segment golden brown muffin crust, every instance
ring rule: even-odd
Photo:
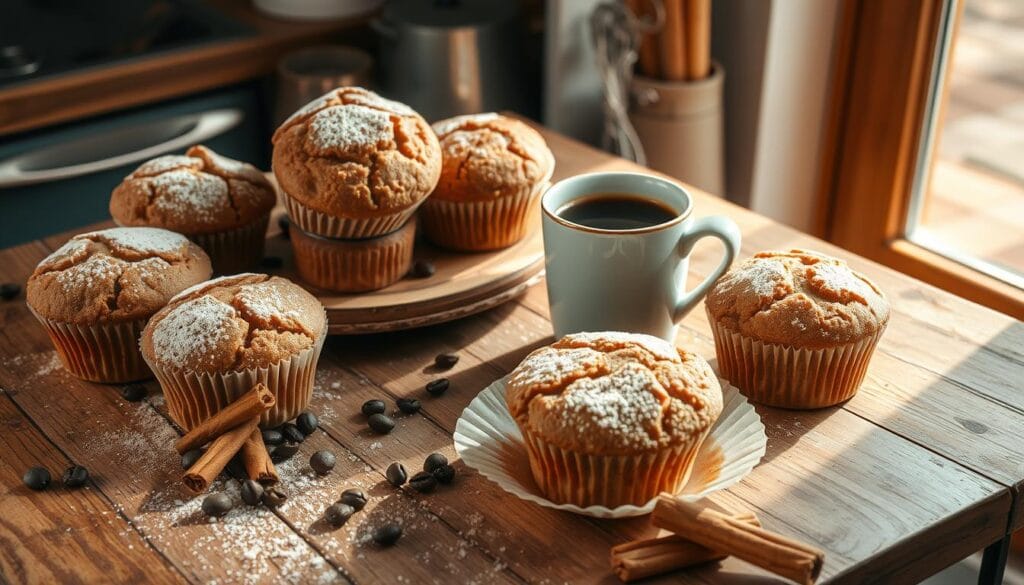
[[[113,228],[77,235],[40,262],[27,284],[27,301],[35,312],[46,319],[82,325],[121,322],[147,318],[161,308],[177,293],[211,277],[210,260],[203,250],[182,235],[158,228]]]
[[[711,318],[731,330],[765,342],[810,349],[820,349],[845,344],[875,334],[888,323],[890,311],[888,302],[876,285],[863,275],[849,268],[845,262],[816,252],[795,249],[788,251],[769,251],[758,253],[722,277],[709,292],[706,303]]]
[[[436,136],[422,117],[405,105],[382,98],[374,93],[358,87],[344,87],[332,91],[303,107],[283,123],[274,134],[273,169],[281,188],[290,196],[312,209],[337,217],[365,219],[395,214],[418,204],[434,189],[440,172],[441,158]]]
[[[313,346],[326,330],[326,317],[322,304],[306,291],[288,280],[263,274],[240,274],[207,281],[182,292],[152,318],[143,332],[140,344],[147,361],[180,371],[223,372],[270,366]]]
[[[166,155],[147,161],[122,181],[113,192],[110,204],[110,213],[120,225],[162,227],[188,235],[212,233],[232,229],[258,220],[272,209],[276,202],[276,195],[273,187],[263,174],[251,165],[221,156],[201,145],[190,147],[185,155]]]
[[[721,387],[715,374],[703,359],[652,336],[612,332],[570,334],[551,345],[532,352],[510,375],[505,396],[512,415],[521,425],[561,448],[599,455],[617,455],[643,452],[681,445],[699,438],[717,419],[722,409]]]
[[[526,189],[533,189],[550,178],[554,168],[554,159],[543,138],[538,132],[524,122],[492,113],[456,117],[435,123],[433,127],[438,136],[442,154],[442,167],[440,179],[432,197],[455,201],[479,201],[517,194]]]

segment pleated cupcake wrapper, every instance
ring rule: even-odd
[[[738,387],[751,401],[777,407],[796,409],[811,409],[827,407],[843,402],[854,396],[865,376],[872,354],[884,330],[884,326],[875,334],[864,339],[832,348],[810,350],[763,342],[731,330],[711,320],[720,375]]]
[[[209,256],[215,274],[233,274],[247,271],[258,265],[263,258],[266,233],[270,217],[268,213],[255,221],[231,230],[204,234],[193,234],[188,237],[203,249]]]
[[[311,400],[316,369],[321,350],[326,337],[325,332],[313,346],[287,359],[266,367],[219,373],[204,373],[183,371],[154,364],[150,364],[162,388],[170,416],[185,430],[190,430],[250,390],[258,383],[264,383],[276,397],[276,405],[262,415],[260,423],[261,428],[271,428],[294,418],[306,408]]]
[[[371,218],[361,219],[338,217],[312,209],[282,191],[285,204],[291,221],[301,229],[308,233],[334,239],[364,239],[386,235],[399,229],[417,210],[419,203],[397,213]]]
[[[47,319],[32,311],[46,329],[65,368],[76,377],[93,382],[108,383],[122,383],[147,379],[153,375],[143,358],[139,349],[138,340],[148,319],[136,320],[113,324],[99,324],[88,326],[78,325]]]
[[[428,198],[422,209],[420,216],[424,232],[433,243],[449,249],[465,251],[482,251],[500,249],[513,245],[525,236],[530,224],[529,220],[536,210],[542,193],[547,186],[546,182],[527,190],[488,201],[459,202],[443,200],[434,197]]]
[[[363,292],[383,288],[403,278],[408,271],[412,262],[415,237],[415,219],[409,219],[413,223],[410,234],[400,233],[390,234],[382,237],[392,239],[383,245],[364,248],[357,247],[362,243],[374,240],[363,240],[347,246],[345,241],[336,242],[294,230],[291,240],[297,269],[303,280],[317,287],[338,292]]]

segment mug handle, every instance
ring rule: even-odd
[[[704,237],[712,236],[721,240],[725,247],[725,252],[721,261],[714,271],[702,282],[692,290],[686,293],[678,303],[673,314],[674,321],[678,323],[708,292],[713,285],[726,271],[731,265],[739,251],[741,243],[741,235],[737,224],[731,219],[725,216],[711,216],[697,219],[682,236],[678,245],[680,257],[684,258],[688,256],[697,242]]]

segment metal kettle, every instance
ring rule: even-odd
[[[529,96],[522,53],[525,31],[516,2],[511,0],[390,0],[373,24],[380,37],[380,66],[378,70],[378,86],[384,95],[407,104],[432,121],[456,115],[508,109],[523,112],[529,107]]]

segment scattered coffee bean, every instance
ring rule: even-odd
[[[385,546],[390,546],[396,543],[402,535],[402,527],[393,523],[389,523],[378,528],[373,535],[373,539],[378,545]]]
[[[283,265],[283,258],[276,256],[266,256],[260,261],[260,265],[262,268],[271,270],[280,269]]]
[[[265,445],[270,446],[276,446],[281,445],[284,441],[284,437],[281,431],[276,429],[262,430],[262,439]]]
[[[449,369],[456,365],[459,360],[459,356],[455,354],[447,353],[436,355],[435,360],[435,366],[441,369]]]
[[[431,395],[437,397],[443,395],[448,389],[450,385],[449,379],[445,378],[439,378],[426,384],[425,389]]]
[[[68,488],[77,488],[83,486],[87,481],[89,477],[88,471],[85,467],[78,465],[70,465],[64,472],[62,476],[62,484]]]
[[[384,414],[386,411],[386,406],[383,400],[375,399],[371,399],[363,403],[361,410],[364,415],[368,417],[377,414]]]
[[[440,467],[448,465],[448,460],[443,454],[434,452],[427,456],[424,461],[423,470],[429,473]]]
[[[202,448],[196,448],[184,453],[181,458],[181,464],[183,469],[189,469],[202,457],[205,452]]]
[[[386,477],[389,483],[395,487],[400,487],[405,484],[408,478],[408,474],[405,468],[401,463],[396,462],[389,465],[386,471]]]
[[[298,416],[295,423],[297,427],[304,435],[308,436],[314,433],[318,428],[318,417],[313,413],[309,411],[305,411]]]
[[[235,456],[229,461],[224,470],[227,475],[232,478],[241,481],[248,479],[248,473],[241,456]]]
[[[29,469],[25,472],[22,479],[24,484],[31,489],[37,491],[41,491],[47,488],[51,481],[51,476],[48,470],[45,468],[37,466]]]
[[[249,479],[242,482],[240,491],[242,500],[247,504],[253,506],[257,505],[261,502],[264,495],[264,486],[255,480]]]
[[[446,465],[436,468],[430,473],[438,482],[446,485],[452,483],[456,474],[455,468],[451,465]]]
[[[433,263],[425,260],[415,260],[409,271],[408,275],[413,278],[427,278],[431,276],[435,273],[436,269]]]
[[[346,523],[350,517],[357,511],[352,506],[342,503],[335,503],[327,508],[324,514],[324,518],[332,527],[339,527]]]
[[[423,493],[428,493],[436,489],[437,481],[431,473],[423,471],[416,474],[409,480],[409,484],[416,490]]]
[[[281,463],[289,459],[299,451],[300,446],[298,443],[290,442],[286,442],[274,448],[271,454],[271,460],[275,463]]]
[[[0,298],[4,301],[10,301],[17,297],[21,291],[21,286],[15,283],[4,283],[0,285]]]
[[[290,224],[289,220],[287,216],[281,216],[278,220],[278,224],[281,234],[284,239],[289,239],[290,233]]]
[[[129,384],[124,386],[121,393],[123,399],[130,402],[137,402],[143,400],[147,395],[147,390],[145,386],[140,384]]]
[[[262,501],[263,501],[264,505],[271,507],[276,507],[281,505],[287,501],[287,496],[280,488],[274,487],[269,487],[264,489]]]
[[[321,450],[313,454],[310,460],[310,465],[318,475],[325,475],[331,472],[336,463],[336,457],[331,451]]]
[[[407,414],[416,414],[421,408],[421,404],[419,400],[412,398],[399,398],[396,402],[400,411]]]
[[[282,434],[286,441],[296,443],[301,443],[305,440],[305,435],[295,424],[289,423],[284,423],[281,428]]]
[[[363,509],[367,502],[367,496],[364,491],[358,488],[350,488],[343,491],[338,503],[344,504],[350,506],[357,511]]]
[[[368,424],[371,429],[380,434],[387,434],[391,432],[395,426],[394,420],[386,415],[379,413],[369,416]]]
[[[233,507],[233,503],[230,497],[224,493],[216,493],[208,496],[204,499],[201,506],[204,514],[211,517],[219,517],[228,513]]]

